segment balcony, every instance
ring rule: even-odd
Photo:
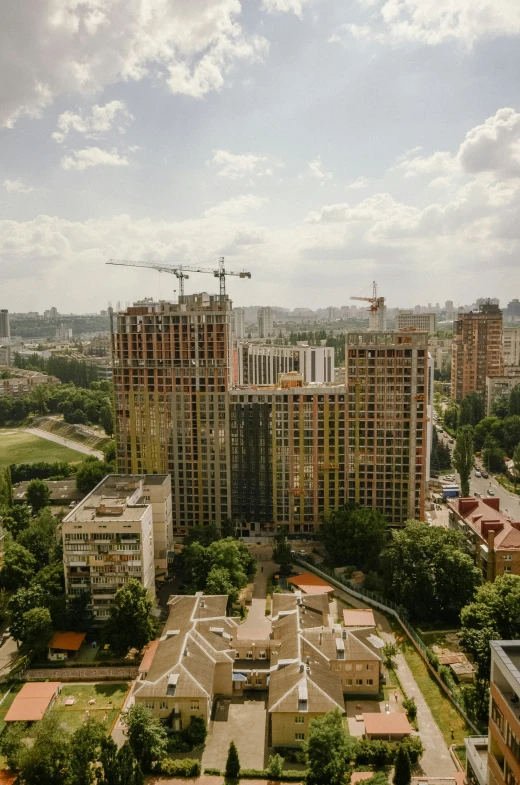
[[[468,766],[470,766],[478,785],[486,785],[487,780],[488,760],[488,736],[473,736],[464,739]],[[469,777],[470,782],[474,779]]]

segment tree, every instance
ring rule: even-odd
[[[53,515],[50,509],[47,508],[41,511],[37,519],[32,521],[30,525],[18,536],[18,543],[29,550],[36,560],[38,569],[42,568],[54,560],[57,552],[57,520]]]
[[[34,608],[44,608],[47,600],[44,592],[40,586],[35,585],[20,588],[12,595],[8,603],[8,611],[10,619],[10,627],[14,639],[21,642],[25,641],[26,626],[24,616],[26,613]]]
[[[287,539],[286,528],[285,528],[275,536],[275,546],[273,550],[273,561],[279,565],[281,574],[284,575],[288,575],[291,573],[292,565],[292,549],[290,544]]]
[[[234,779],[238,778],[240,769],[240,763],[237,749],[234,741],[231,741],[228,752],[226,763],[225,772],[225,776]]]
[[[278,779],[282,776],[284,768],[285,759],[279,754],[276,754],[269,757],[268,764],[266,770],[268,775],[273,778]]]
[[[459,417],[458,426],[468,425],[475,426],[485,417],[485,406],[484,399],[482,394],[474,391],[467,394],[460,404]]]
[[[336,565],[340,566],[353,565],[365,571],[377,568],[381,551],[386,537],[387,524],[384,515],[372,507],[362,508],[351,506],[344,506],[324,518],[321,537],[327,551]]]
[[[469,497],[469,480],[474,461],[474,452],[473,433],[472,426],[461,426],[457,432],[456,442],[453,454],[453,464],[460,475],[461,487],[461,493],[463,497]]]
[[[6,529],[12,534],[15,539],[18,537],[19,533],[29,526],[31,518],[29,508],[25,505],[15,505],[8,508],[2,522],[4,529]]]
[[[508,416],[503,422],[504,424],[504,439],[503,446],[508,456],[511,456],[515,448],[520,442],[520,415]]]
[[[407,750],[401,744],[397,750],[394,767],[395,765],[393,780],[394,785],[410,785],[412,773],[410,759]]]
[[[123,785],[143,785],[144,779],[141,768],[138,763],[128,742],[121,747],[117,754],[117,763],[119,775],[119,782]]]
[[[50,491],[47,484],[44,481],[36,479],[29,482],[26,493],[26,500],[32,509],[33,515],[37,515],[43,508],[48,506],[50,502]]]
[[[124,712],[122,716],[127,728],[128,741],[135,757],[139,763],[143,772],[151,772],[154,761],[159,760],[166,748],[166,732],[160,720],[140,703],[135,703],[132,707]]]
[[[21,587],[28,586],[36,571],[37,567],[36,559],[28,549],[17,543],[10,543],[6,551],[4,559],[4,565],[0,573],[2,586],[8,590],[15,591]]]
[[[509,574],[496,577],[494,582],[488,582],[482,585],[477,591],[473,601],[466,605],[461,612],[461,641],[466,651],[471,654],[478,667],[478,678],[489,680],[490,664],[490,640],[515,640],[520,638],[520,576]]]
[[[92,456],[88,456],[78,467],[76,474],[76,486],[79,491],[86,494],[93,490],[96,485],[98,485],[111,470],[111,467],[105,461],[101,461]]]
[[[74,752],[71,760],[72,780],[71,785],[89,785],[96,781],[95,770],[92,763],[99,760],[103,741],[106,736],[106,727],[100,722],[90,716],[74,733],[71,738],[71,745]]]
[[[231,580],[229,572],[226,568],[214,565],[211,569],[207,577],[205,590],[207,594],[228,595],[230,604],[237,602],[239,591],[234,585]]]
[[[514,468],[512,473],[513,479],[516,483],[520,478],[520,444],[515,449],[513,455]]]
[[[456,431],[458,426],[458,422],[459,412],[458,408],[454,403],[446,408],[443,419],[444,421],[445,427],[452,431]]]
[[[119,655],[126,654],[130,648],[142,649],[153,637],[154,631],[151,615],[153,603],[145,587],[136,579],[130,578],[125,585],[118,590],[115,595],[110,617],[107,624],[106,637],[113,651]]]
[[[8,768],[12,771],[19,770],[20,756],[23,751],[24,741],[27,735],[27,727],[26,723],[20,722],[7,723],[7,726],[0,737],[0,752],[6,759]]]
[[[111,737],[105,737],[102,741],[100,746],[99,761],[99,766],[96,773],[97,777],[97,785],[121,785],[119,775],[118,756],[118,750],[117,746]]]
[[[511,391],[509,399],[509,415],[520,415],[520,384],[517,384]]]
[[[382,657],[384,663],[387,668],[394,668],[394,659],[398,653],[398,648],[396,644],[390,642],[386,642],[381,650]]]
[[[310,722],[308,739],[303,745],[303,749],[306,756],[308,767],[307,784],[312,785],[342,785],[352,754],[352,743],[345,733],[342,715],[338,708],[321,717],[315,718]]]
[[[56,714],[50,713],[37,723],[34,732],[34,741],[32,745],[24,745],[19,756],[20,781],[26,785],[69,785],[71,769],[71,749],[68,737],[63,731],[60,720]]]
[[[23,633],[22,642],[27,649],[34,652],[41,652],[46,650],[51,639],[53,632],[50,610],[44,607],[36,607],[26,611],[23,615]]]
[[[190,528],[187,535],[184,537],[183,542],[184,546],[188,546],[196,542],[200,544],[204,547],[208,547],[213,542],[219,540],[221,535],[217,526],[213,523],[206,526],[198,526]]]

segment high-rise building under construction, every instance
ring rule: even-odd
[[[171,474],[174,535],[183,535],[190,526],[219,522],[231,515],[230,445],[228,415],[228,391],[231,384],[231,301],[225,296],[196,295],[180,296],[177,304],[166,302],[136,304],[112,317],[113,367],[118,472],[132,474]]]

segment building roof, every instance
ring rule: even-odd
[[[30,722],[42,719],[46,712],[54,696],[61,686],[61,682],[29,682],[24,684],[22,688],[15,698],[5,717],[5,722],[18,721]]]
[[[289,583],[297,587],[306,594],[321,594],[333,592],[333,588],[318,576],[311,573],[304,573],[288,579],[288,583]]]
[[[83,494],[77,490],[75,477],[72,479],[55,481],[47,480],[43,480],[49,489],[50,493],[50,501],[55,503],[77,501],[83,498]],[[14,501],[24,501],[29,481],[23,481],[14,486],[13,491],[13,495]]]
[[[365,732],[370,735],[390,735],[411,734],[412,728],[405,713],[401,712],[379,713],[373,712],[371,713],[363,713],[362,715],[365,726]]]
[[[360,639],[351,630],[344,630],[340,632],[330,629],[318,628],[302,632],[303,656],[312,656],[314,652],[318,652],[329,661],[343,660],[347,662],[362,661],[381,661],[381,657],[365,641]]]
[[[139,673],[148,672],[153,659],[155,655],[156,650],[159,643],[158,639],[150,642],[146,650],[142,660],[139,667]]]
[[[499,497],[484,498],[468,497],[466,498],[456,498],[448,500],[448,505],[454,513],[468,525],[482,542],[487,545],[492,532],[494,532],[494,550],[520,550],[520,521],[514,520],[500,510],[500,501]]]
[[[343,609],[343,623],[345,627],[362,627],[366,626],[375,627],[376,625],[373,610],[369,608],[365,608],[361,609]]]
[[[49,649],[60,649],[68,651],[79,651],[87,633],[69,632],[56,632],[53,637],[49,645]]]
[[[352,772],[350,780],[350,785],[356,785],[358,782],[370,779],[374,776],[375,772],[373,771],[365,771],[361,772]]]
[[[310,669],[299,663],[294,663],[272,672],[270,679],[268,712],[295,713],[326,713],[336,708],[345,711],[342,689],[340,682],[334,673],[329,670],[327,666],[320,666],[314,665]],[[302,696],[306,696],[306,700],[302,701]]]

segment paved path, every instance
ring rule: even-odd
[[[424,753],[420,763],[424,775],[438,778],[454,776],[455,766],[443,737],[403,655],[399,653],[395,659],[400,681],[408,697],[414,697],[417,705],[417,717],[419,732],[424,749]],[[387,618],[375,609],[374,614],[378,630],[384,640],[395,643],[395,637]],[[350,605],[356,607],[367,607],[366,603],[358,600],[347,593],[335,588],[334,595]]]
[[[104,459],[104,452],[92,448],[79,442],[68,439],[42,429],[36,428],[24,428],[23,430],[28,433],[48,440],[77,451],[88,455],[92,455],[100,459]]]
[[[270,561],[257,561],[257,571],[254,582],[252,600],[246,620],[240,625],[238,633],[238,638],[244,640],[250,637],[261,638],[269,638],[271,631],[271,620],[265,615],[266,607],[267,581],[270,575],[277,570],[277,565]]]
[[[15,641],[12,637],[9,637],[1,647],[0,645],[0,681],[6,680],[17,661],[19,656],[19,651]]]

